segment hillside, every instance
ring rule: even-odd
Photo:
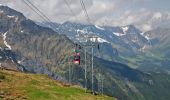
[[[80,100],[117,100],[111,97],[98,95],[95,96],[90,93],[85,93],[84,89],[81,88],[77,86],[72,86],[61,84],[61,83],[51,79],[46,75],[36,74],[23,73],[14,71],[0,70],[0,100],[2,99],[3,100],[9,99],[22,100],[26,99],[29,100],[77,100],[77,98]]]

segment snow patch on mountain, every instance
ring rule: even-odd
[[[126,34],[114,32],[112,33],[117,36],[121,36],[126,35]]]
[[[106,40],[102,38],[98,37],[99,38],[92,38],[89,40],[93,42],[106,43],[111,43]]]
[[[143,37],[149,41],[150,39],[150,37],[146,35],[143,34],[145,33],[140,33]]]
[[[127,27],[121,27],[124,33],[126,33],[129,28],[130,27],[125,26]]]
[[[18,17],[15,17],[15,22],[19,21],[18,20]]]
[[[137,39],[132,39],[132,42],[136,43],[137,41],[138,43]]]
[[[103,42],[107,43],[111,43],[106,40],[101,38],[99,38],[98,41],[100,43],[105,43]]]
[[[141,36],[144,36],[144,32],[143,32],[139,34],[143,35]]]
[[[150,37],[146,35],[145,38],[148,40],[150,40]]]
[[[86,34],[87,32],[88,31],[84,30],[77,29],[77,33],[80,33],[78,32]]]
[[[105,29],[97,25],[95,25],[96,28],[100,30],[105,30]]]
[[[21,61],[17,61],[18,64],[21,64],[23,62]]]
[[[8,18],[15,18],[15,16],[13,16],[7,15]]]
[[[7,47],[11,50],[12,49],[10,45],[7,43],[6,38],[8,36],[6,36],[8,32],[5,32],[3,35],[4,44],[7,46],[5,47]]]
[[[147,46],[145,44],[143,47],[139,49],[139,51],[144,52]]]
[[[151,38],[149,36],[145,35],[144,31],[143,33],[140,33],[140,35],[141,35],[146,39],[147,39],[149,42]]]

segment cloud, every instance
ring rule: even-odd
[[[84,13],[80,4],[80,0],[67,0],[71,8],[74,12],[76,14],[77,18],[70,13],[70,11],[66,5],[64,1],[65,0],[29,0],[35,5],[48,16],[54,21],[59,22],[63,22],[67,20],[77,20],[81,22],[87,22],[85,17]],[[101,17],[103,17],[113,11],[114,8],[116,3],[112,2],[117,0],[105,0],[103,3],[103,0],[84,0],[85,5],[88,13],[92,22],[94,23],[98,21]],[[28,5],[24,4],[23,0],[2,0],[0,3],[2,3],[21,12],[25,15],[31,19],[41,21],[42,19],[28,7],[26,6]]]
[[[148,24],[143,24],[141,28],[142,28],[142,30],[148,31],[152,29],[152,26]]]
[[[168,25],[170,18],[170,11],[163,12],[158,5],[159,0],[84,0],[85,5],[90,18],[92,23],[94,24],[101,25],[122,26],[133,24],[135,25],[144,31],[157,27],[166,23],[166,25]],[[53,21],[62,23],[68,20],[73,21],[84,23],[87,23],[87,21],[81,6],[80,4],[80,0],[67,0],[71,8],[74,11],[75,15],[74,17],[73,15],[68,8],[65,3],[64,0],[30,0],[33,4],[37,6],[41,11]],[[1,0],[0,3],[4,4],[21,12],[25,14],[24,15],[33,20],[40,21],[42,21],[42,18],[40,17],[35,13],[25,4],[24,4],[23,0]],[[150,3],[157,4],[156,6],[144,6]],[[153,9],[158,9],[156,10]]]
[[[156,14],[155,12],[152,18],[155,19],[159,19],[163,16],[162,15],[160,12],[156,12]]]

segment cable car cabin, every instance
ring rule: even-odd
[[[75,53],[74,56],[74,64],[79,65],[80,65],[80,53]]]

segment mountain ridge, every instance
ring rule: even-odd
[[[106,60],[113,61],[115,61],[126,64],[133,68],[137,68],[143,71],[152,71],[152,68],[155,69],[157,68],[166,72],[166,70],[170,70],[169,67],[162,67],[164,66],[168,66],[168,64],[163,64],[165,60],[169,58],[166,55],[163,59],[162,56],[161,55],[165,56],[163,55],[170,54],[166,51],[169,49],[162,49],[164,50],[166,54],[160,50],[163,50],[160,48],[168,48],[168,43],[169,37],[168,32],[168,28],[160,28],[154,29],[150,31],[144,32],[141,31],[133,25],[121,26],[111,27],[113,26],[106,26],[88,25],[77,23],[67,21],[66,23],[60,24],[60,30],[54,30],[56,31],[67,35],[67,37],[74,41],[84,42],[85,41],[81,38],[82,36],[87,37],[87,36],[92,34],[99,38],[98,41],[101,46],[101,50],[102,49],[100,53],[96,50],[96,54],[94,54],[95,56],[100,57],[100,56]],[[142,63],[146,63],[145,62],[151,66],[151,68],[148,68],[147,69],[146,64],[142,64]],[[154,53],[152,53],[152,51],[156,51],[157,48],[161,51]],[[154,32],[156,34],[155,35],[158,34],[154,39]],[[153,64],[158,61],[159,60],[159,64]],[[161,46],[159,42],[162,42],[163,46]],[[152,32],[152,36],[148,35]],[[158,35],[161,34],[162,33],[166,33],[163,35]],[[154,45],[158,45],[156,49]],[[162,58],[162,59],[159,59],[159,56]],[[148,61],[145,60],[146,57]],[[159,70],[155,70],[153,71],[157,71]],[[47,25],[42,25],[45,26]]]

